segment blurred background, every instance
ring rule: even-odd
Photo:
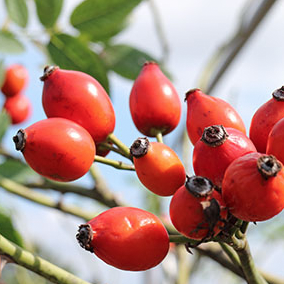
[[[244,120],[248,132],[251,119],[257,108],[270,99],[273,91],[282,86],[284,78],[284,39],[283,35],[284,19],[284,1],[244,1],[208,1],[202,0],[180,1],[159,0],[137,1],[107,1],[105,22],[95,15],[96,8],[86,10],[87,5],[105,2],[93,0],[80,1],[0,0],[0,57],[2,70],[14,63],[22,64],[28,70],[29,80],[25,93],[32,103],[32,113],[28,120],[19,125],[10,125],[2,140],[1,147],[13,156],[22,159],[21,155],[15,151],[12,137],[19,128],[24,128],[46,117],[42,108],[41,97],[43,84],[39,79],[46,65],[55,64],[63,68],[85,71],[99,80],[108,91],[112,100],[116,115],[115,135],[128,146],[141,135],[135,127],[131,119],[128,103],[131,87],[145,60],[157,61],[172,81],[178,92],[183,103],[183,113],[179,126],[172,132],[164,137],[164,141],[176,151],[186,166],[188,175],[193,174],[191,163],[192,146],[184,133],[186,117],[186,105],[183,101],[187,90],[198,87],[208,94],[221,98],[232,104]],[[202,283],[245,283],[242,279],[196,251],[191,255],[185,252],[169,254],[161,265],[146,272],[127,272],[118,270],[107,265],[94,256],[80,248],[74,238],[79,224],[84,223],[83,219],[42,206],[12,194],[0,188],[0,231],[11,221],[11,231],[19,244],[92,283]],[[282,264],[284,244],[283,213],[271,220],[249,227],[248,237],[256,264],[263,270],[284,279]],[[117,170],[106,165],[96,164],[103,180],[118,199],[126,203],[155,212],[155,198],[139,182],[134,172]],[[54,200],[62,200],[67,204],[75,205],[89,212],[99,213],[107,209],[100,202],[72,193],[62,194],[58,191],[47,189],[34,189]],[[0,174],[24,184],[38,179],[37,175],[22,165],[7,164],[8,159],[0,155]],[[15,283],[50,283],[21,268],[10,265],[3,272],[3,281],[8,284]],[[72,184],[87,188],[92,186],[94,180],[88,174]],[[164,197],[158,212],[166,217],[170,198]],[[183,280],[177,277],[181,260],[189,273]],[[107,158],[124,161],[123,157],[111,152]],[[93,16],[93,20],[84,25],[80,21]],[[0,96],[0,105],[4,104],[4,96]],[[116,23],[115,10],[120,16]],[[66,54],[71,56],[68,61]]]

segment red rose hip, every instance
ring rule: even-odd
[[[143,134],[150,137],[153,137],[160,133],[164,135],[175,129],[179,122],[181,115],[181,102],[176,90],[170,81],[161,71],[157,63],[151,62],[146,62],[143,67],[139,75],[135,81],[132,88],[129,101],[131,115],[134,123],[138,130]]]
[[[11,97],[7,97],[3,106],[3,107],[8,113],[10,115],[12,124],[18,124],[24,122],[30,116],[32,107],[31,103],[28,97],[19,93],[19,94],[16,95]]]
[[[284,117],[284,85],[282,87],[276,90],[272,94],[272,98],[265,103],[260,107],[258,109],[253,116],[250,127],[249,136],[253,142],[258,152],[265,153],[266,149],[268,136],[272,128],[278,121]]]
[[[8,97],[10,97],[14,96],[19,93],[24,89],[27,84],[28,80],[28,73],[27,69],[23,66],[19,64],[13,64],[6,70],[3,84],[1,90],[4,95]]]
[[[274,155],[283,165],[284,163],[284,118],[282,118],[275,124],[270,132],[268,137],[266,150],[266,154],[270,155]]]
[[[219,192],[215,190],[215,187],[209,179],[198,176],[193,176],[188,178],[185,184],[179,188],[173,196],[170,203],[170,218],[175,228],[182,234],[192,239],[201,240],[215,236],[219,233],[224,225],[223,219],[227,217],[227,212],[225,205]]]
[[[86,174],[94,161],[95,151],[95,145],[93,139],[87,131],[79,125],[69,120],[62,118],[51,118],[39,121],[26,128],[25,130],[21,129],[18,132],[13,138],[17,150],[21,150],[27,163],[38,173],[50,179],[64,182],[76,180]]]
[[[245,221],[252,222],[268,220],[280,212],[284,207],[284,171],[282,163],[280,162],[273,156],[260,153],[249,153],[233,161],[230,166],[226,170],[222,185],[222,195],[229,210],[234,216]]]
[[[132,207],[114,207],[102,213],[85,224],[80,226],[76,237],[80,245],[87,250],[92,252],[105,262],[119,269],[133,271],[140,271],[149,269],[159,264],[164,259],[168,252],[169,248],[169,236],[162,222],[153,214],[144,210]]]
[[[241,117],[231,105],[225,101],[219,98],[213,97],[205,94],[199,89],[192,89],[186,93],[185,99],[187,103],[187,118],[186,122],[187,130],[188,135],[193,145],[201,138],[204,128],[213,125],[223,125],[224,127],[228,127],[237,129],[246,134],[245,126]]]
[[[151,142],[146,138],[139,138],[131,145],[130,151],[133,156],[133,161],[138,178],[145,187],[154,193],[161,196],[168,196],[173,195],[180,186],[184,184],[186,177],[184,166],[175,152],[165,144],[157,142]]]
[[[226,168],[237,158],[250,152],[256,152],[256,149],[251,140],[242,132],[233,128],[226,128],[221,125],[214,125],[205,128],[201,139],[195,144],[193,154],[193,166],[196,175],[203,176],[211,180],[217,186],[221,187]]]
[[[87,130],[91,135],[96,143],[105,141],[108,135],[113,132],[115,125],[115,113],[110,99],[103,87],[99,83],[99,82],[89,75],[82,72],[65,70],[53,66],[45,67],[44,75],[40,78],[44,82],[42,98],[43,107],[47,117],[62,117],[73,121],[79,124]]]

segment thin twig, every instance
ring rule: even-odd
[[[260,1],[251,1],[250,6],[246,7],[245,13],[243,16],[239,26],[240,26],[238,30],[231,40],[226,43],[220,48],[217,51],[212,57],[202,73],[201,78],[199,83],[199,87],[207,94],[211,93],[226,71],[240,52],[253,33],[267,14],[273,5],[278,0],[264,0]]]
[[[255,264],[251,255],[249,245],[245,236],[244,235],[243,239],[239,239],[232,237],[233,242],[231,246],[232,246],[238,255],[239,257],[243,272],[244,272],[245,277],[248,284],[267,284],[267,281],[264,279],[256,268]]]
[[[110,189],[100,171],[98,166],[94,163],[91,167],[89,171],[96,185],[93,191],[96,194],[97,198],[103,201],[103,204],[107,205],[108,207],[123,206],[127,206],[127,204],[120,200],[113,193]]]
[[[163,143],[163,136],[161,132],[158,132],[156,135],[157,142],[162,143]]]
[[[43,189],[48,189],[59,192],[63,194],[71,193],[75,194],[95,200],[105,206],[108,207],[124,206],[126,204],[119,200],[118,197],[107,189],[103,191],[96,186],[92,189],[87,188],[82,186],[69,183],[64,183],[56,182],[49,180],[44,179],[40,182],[28,183],[24,183],[23,185],[30,188]]]
[[[162,57],[160,61],[162,65],[163,64],[167,61],[169,54],[169,47],[165,34],[162,24],[161,18],[157,7],[154,1],[155,0],[148,0],[149,6],[150,4],[150,9],[152,13],[153,17],[154,23],[159,40],[160,43],[162,47]]]
[[[92,218],[97,214],[83,211],[82,209],[76,206],[68,205],[63,204],[61,201],[55,201],[52,199],[46,196],[28,188],[22,185],[4,177],[0,176],[0,187],[1,187],[7,191],[14,194],[36,203],[42,205],[52,208],[57,209],[65,213],[67,213],[78,217],[87,220],[93,219]]]
[[[113,167],[117,169],[124,170],[136,171],[134,165],[127,164],[120,161],[118,161],[110,159],[96,155],[95,156],[95,162],[97,162],[105,164]]]
[[[128,147],[113,134],[115,133],[112,133],[108,135],[107,140],[115,145],[121,150],[121,154],[125,157],[131,160],[132,162],[132,157],[130,153],[129,147]]]
[[[7,256],[12,259],[15,263],[28,269],[32,271],[54,283],[61,284],[91,284],[83,280],[74,275],[51,263],[23,249],[11,242],[5,238],[0,234],[0,254]]]

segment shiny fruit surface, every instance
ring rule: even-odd
[[[91,220],[86,224],[80,226],[77,236],[78,241],[82,247],[96,254],[101,259],[108,264],[123,270],[136,271],[141,271],[149,269],[159,264],[164,259],[168,252],[169,248],[169,236],[162,222],[153,214],[144,210],[132,207],[115,207],[107,210]]]
[[[95,151],[95,145],[91,136],[84,128],[72,121],[62,118],[51,118],[39,121],[26,128],[25,130],[21,129],[13,138],[16,145],[16,150],[21,150],[29,166],[41,175],[53,180],[66,182],[75,180],[86,174],[94,161]]]
[[[168,146],[162,143],[156,142],[149,142],[147,138],[139,138],[131,145],[130,151],[133,156],[133,161],[138,178],[145,187],[154,193],[161,196],[168,196],[173,195],[180,186],[184,184],[186,177],[185,169],[181,161],[175,152]],[[143,147],[145,151],[142,156],[139,153]]]
[[[173,85],[170,81],[162,72],[157,64],[153,62],[146,62],[144,65],[139,75],[135,81],[132,88],[129,101],[131,115],[134,123],[138,130],[143,134],[150,137],[154,137],[160,132],[164,135],[176,128],[180,120],[181,114],[181,104],[179,96]]]
[[[268,136],[272,128],[278,121],[284,117],[284,86],[279,89],[275,90],[272,94],[272,98],[262,105],[257,110],[253,116],[251,121],[249,135],[250,138],[253,142],[258,151],[258,152],[265,153],[266,149]]]
[[[99,83],[99,82],[89,75],[82,72],[65,70],[51,66],[46,68],[45,69],[45,73],[41,78],[44,82],[42,98],[43,107],[47,117],[62,117],[73,121],[79,124],[87,130],[91,135],[96,143],[104,141],[109,134],[113,132],[115,125],[115,115],[111,100],[104,89]]]
[[[256,152],[256,149],[251,140],[242,132],[233,128],[225,128],[221,125],[216,125],[205,128],[201,139],[195,144],[193,154],[193,166],[196,175],[203,176],[211,180],[217,186],[221,187],[225,171],[232,161],[233,161],[237,158],[250,152]]]
[[[234,216],[245,221],[254,222],[268,220],[280,212],[284,207],[284,170],[281,162],[278,161],[275,157],[259,153],[249,153],[233,161],[230,166],[226,170],[222,185],[222,195],[229,210]]]
[[[186,122],[187,130],[188,135],[193,145],[201,138],[204,128],[213,125],[222,125],[225,127],[229,127],[237,129],[246,134],[246,131],[244,123],[242,119],[235,109],[231,105],[225,101],[219,98],[213,97],[205,94],[199,89],[194,89],[187,92],[185,99],[187,103],[187,118]]]

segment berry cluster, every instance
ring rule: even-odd
[[[5,97],[5,101],[3,107],[9,115],[11,119],[11,124],[19,124],[25,121],[29,116],[31,112],[31,103],[29,99],[23,93],[24,90],[28,82],[28,72],[24,66],[18,64],[14,64],[10,66],[5,70],[4,80],[1,91]]]
[[[284,155],[282,149],[284,134],[284,88],[275,91],[271,100],[258,109],[252,120],[250,130],[250,139],[246,135],[246,130],[242,119],[233,107],[221,99],[208,96],[198,89],[193,89],[186,93],[187,113],[186,123],[188,136],[194,146],[192,163],[196,176],[187,176],[184,166],[174,150],[162,143],[162,135],[166,135],[177,127],[181,116],[181,103],[175,88],[156,63],[147,62],[133,85],[129,99],[131,116],[136,127],[144,136],[135,140],[129,149],[138,179],[147,189],[160,196],[170,196],[169,216],[176,230],[186,237],[197,241],[196,245],[230,233],[228,229],[236,225],[238,219],[248,222],[264,221],[278,214],[284,207]],[[46,67],[40,80],[44,81],[42,100],[44,110],[48,118],[33,124],[24,130],[20,129],[14,139],[17,149],[21,150],[28,164],[41,175],[59,181],[72,181],[84,175],[90,168],[101,144],[106,148],[99,154],[105,157],[110,149],[114,149],[108,138],[115,129],[115,114],[111,101],[102,86],[93,78],[81,72],[64,70],[52,66]],[[169,234],[160,219],[151,213],[141,209],[130,207],[116,207],[105,211],[88,222],[80,226],[76,237],[82,247],[95,254],[105,262],[120,269],[135,271],[145,270],[154,267],[164,259],[169,249]],[[156,137],[159,142],[149,141],[148,137]]]

